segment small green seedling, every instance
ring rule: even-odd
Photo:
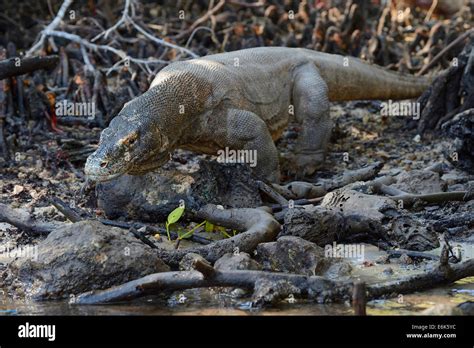
[[[184,212],[185,208],[184,202],[180,202],[180,206],[172,211],[168,216],[166,224],[166,229],[169,242],[171,239],[169,231],[169,227],[170,225],[175,223],[180,219]]]

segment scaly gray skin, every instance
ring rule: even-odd
[[[228,148],[238,150],[257,150],[257,165],[254,169],[256,176],[276,183],[279,178],[278,153],[273,141],[277,139],[290,121],[299,122],[302,130],[297,139],[296,150],[289,159],[304,174],[312,174],[324,159],[326,146],[333,126],[329,117],[329,101],[372,99],[405,99],[419,96],[429,84],[428,79],[398,74],[366,63],[356,58],[327,54],[299,48],[261,47],[214,55],[171,64],[159,72],[147,92],[127,103],[106,129],[102,132],[98,149],[87,160],[84,173],[93,180],[106,181],[125,173],[142,174],[159,167],[168,160],[172,151],[177,148],[189,149],[199,153],[216,154],[218,150]]]

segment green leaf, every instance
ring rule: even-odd
[[[227,233],[226,228],[221,226],[217,226],[216,229],[227,238],[231,238],[231,236]]]
[[[167,224],[170,225],[177,222],[180,219],[184,212],[185,208],[184,206],[180,206],[172,211],[168,216],[167,220]]]
[[[172,211],[168,216],[166,224],[166,228],[168,239],[169,240],[171,240],[169,230],[169,226],[174,223],[175,223],[180,219],[184,212],[185,208],[184,204],[183,206],[180,206]]]
[[[213,231],[214,229],[214,225],[210,222],[206,220],[205,223],[205,232],[209,232],[209,233]]]
[[[189,231],[180,236],[179,239],[184,239],[189,237],[193,234],[195,230],[202,226],[206,221],[203,221],[203,222],[197,225]]]

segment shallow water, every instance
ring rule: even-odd
[[[352,315],[352,310],[349,304],[316,304],[306,300],[296,299],[294,303],[289,303],[284,301],[275,307],[256,310],[248,307],[248,298],[234,298],[229,295],[221,295],[207,289],[195,289],[174,294],[168,298],[156,296],[134,301],[130,303],[98,306],[72,305],[64,301],[35,302],[31,301],[11,301],[2,297],[0,301],[0,315]],[[455,283],[450,286],[438,288],[426,291],[383,300],[369,301],[367,308],[368,315],[415,315],[430,307],[441,304],[453,306],[466,301],[474,301],[474,276]],[[186,299],[180,303],[178,299],[180,295],[184,295]]]
[[[352,315],[352,309],[349,303],[335,304],[318,304],[308,300],[296,299],[288,299],[271,308],[257,309],[249,307],[250,297],[229,290],[219,291],[215,289],[191,289],[185,291],[177,292],[167,296],[154,296],[141,299],[129,303],[95,306],[70,304],[66,301],[35,302],[31,301],[13,301],[0,293],[0,315]],[[447,307],[453,307],[460,303],[467,301],[474,301],[474,277],[469,277],[446,286],[387,299],[370,301],[367,306],[367,315],[415,315],[430,307],[443,305]],[[358,278],[369,283],[377,281],[391,280],[420,272],[433,266],[433,263],[423,262],[417,265],[404,265],[399,263],[397,259],[392,259],[391,264],[376,264],[366,267],[367,261],[374,261],[385,252],[372,245],[365,245],[363,258],[349,260],[353,266],[352,277]],[[461,243],[464,259],[474,257],[472,243]],[[387,274],[382,271],[388,267],[392,269],[393,273]],[[440,250],[436,249],[429,252],[439,256]]]

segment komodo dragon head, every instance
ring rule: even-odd
[[[171,147],[167,137],[159,128],[156,121],[156,110],[148,104],[148,97],[147,93],[127,103],[116,117],[112,119],[109,126],[101,132],[98,149],[88,157],[85,167],[85,174],[94,181],[108,181],[125,173],[136,174],[142,174],[163,165],[169,158]]]
[[[104,129],[101,135],[98,149],[88,157],[85,167],[85,174],[91,179],[97,181],[107,181],[126,173],[135,175],[144,174],[161,166],[168,161],[171,152],[178,147],[183,135],[192,125],[189,121],[190,115],[204,110],[204,105],[211,92],[211,84],[197,75],[196,71],[203,68],[196,62],[189,68],[190,63],[182,62],[177,62],[165,68],[157,75],[147,92],[125,104],[122,110],[110,123],[108,128]]]

